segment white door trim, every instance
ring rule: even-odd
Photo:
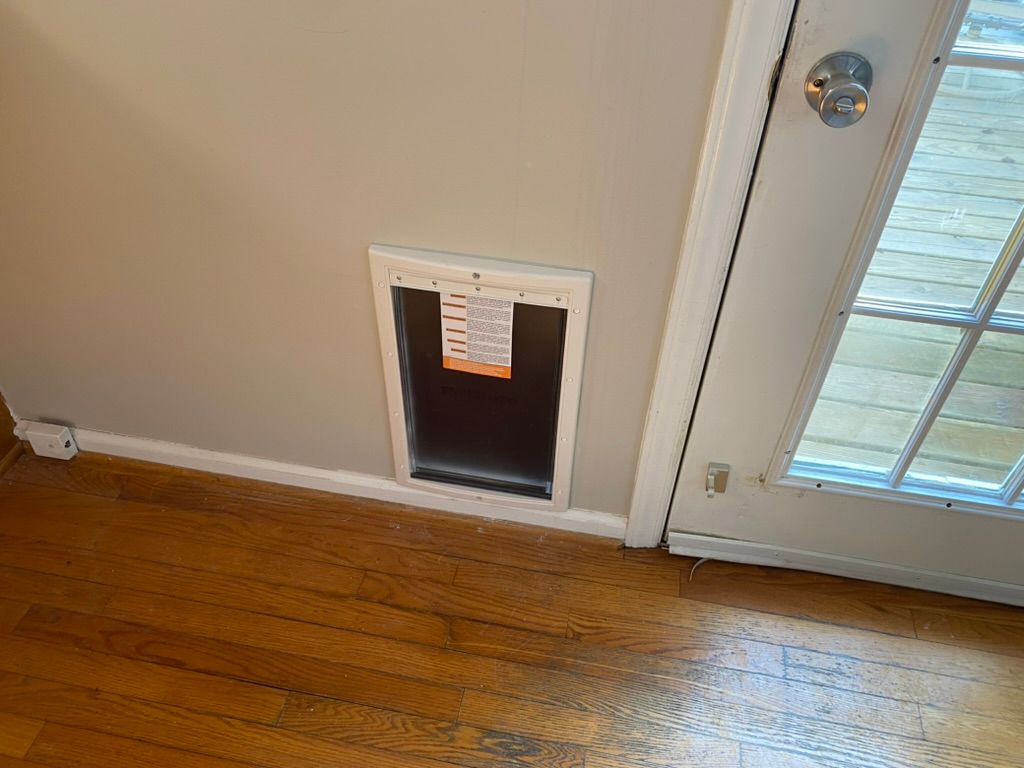
[[[770,85],[785,44],[795,0],[732,0],[724,44],[699,162],[697,177],[679,256],[637,467],[626,533],[626,547],[652,547],[661,542],[684,445],[722,296],[769,108]]]
[[[942,573],[852,557],[820,553],[756,542],[730,539],[691,533],[671,532],[668,538],[670,551],[674,554],[740,563],[772,566],[811,571],[1003,603],[1024,606],[1024,586],[963,575]]]

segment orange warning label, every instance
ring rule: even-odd
[[[442,348],[443,368],[473,374],[510,379],[512,364],[512,329],[514,317],[514,301],[475,295],[440,293]]]
[[[506,366],[476,362],[469,360],[445,356],[443,359],[443,367],[447,369],[488,376],[506,379],[511,379],[511,366]]]

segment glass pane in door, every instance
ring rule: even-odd
[[[920,136],[906,174],[858,296],[865,301],[970,310],[1024,204],[1024,73],[951,66],[947,69]]]
[[[1019,267],[998,307],[997,316],[1004,317],[1010,321],[1024,322],[1024,268]]]
[[[949,483],[997,491],[1024,452],[1024,336],[986,331],[975,349],[911,466],[908,476],[926,482]]]
[[[958,37],[957,44],[958,48],[969,50],[973,48],[1008,49],[1010,54],[1024,56],[1024,4],[1017,0],[975,0],[970,5]]]
[[[850,319],[796,453],[795,462],[827,464],[849,470],[884,475],[890,471],[911,433],[929,397],[952,355],[961,336],[960,329],[855,315]]]

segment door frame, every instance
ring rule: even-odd
[[[715,327],[770,106],[772,86],[781,61],[797,0],[731,0],[725,37],[701,150],[697,175],[683,235],[639,455],[625,537],[626,547],[654,547],[662,542],[679,467]]]

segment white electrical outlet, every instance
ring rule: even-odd
[[[40,422],[19,422],[16,432],[29,442],[35,454],[41,456],[67,460],[76,455],[79,451],[69,428],[65,426]]]

